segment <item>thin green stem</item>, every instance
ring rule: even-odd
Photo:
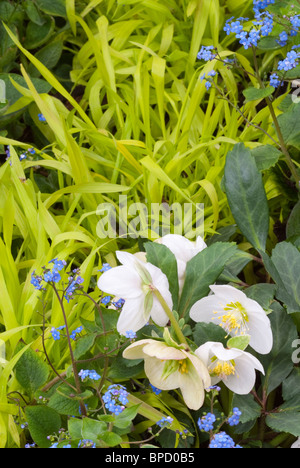
[[[181,330],[178,323],[169,307],[168,306],[165,300],[161,294],[157,289],[153,287],[153,291],[162,306],[170,321],[180,342],[184,344],[189,348],[186,339]]]
[[[297,190],[300,190],[300,176],[299,176],[295,166],[289,153],[286,146],[281,130],[277,117],[274,110],[272,102],[268,96],[265,99],[271,115],[276,131],[279,141],[281,150],[285,157],[286,161],[296,185]],[[260,76],[259,71],[257,59],[254,46],[252,47],[254,64],[257,76],[256,77],[261,87],[261,88],[265,88],[264,84]]]
[[[71,388],[76,391],[76,388],[70,383],[63,378],[57,371],[53,365],[49,357],[46,349],[45,340],[45,310],[44,312],[45,307],[44,303],[42,300],[43,312],[42,316],[43,318],[42,338],[42,344],[44,353],[47,360],[49,364],[53,371],[61,381],[65,383]]]
[[[283,432],[278,435],[271,441],[270,440],[270,445],[273,447],[277,447],[287,440],[290,436],[291,435]]]
[[[73,352],[72,346],[66,314],[63,302],[63,300],[60,296],[56,288],[54,282],[52,285],[60,305],[63,315],[64,321],[66,328],[66,333],[68,344],[70,355],[73,371],[76,389],[77,393],[80,394],[81,392],[81,387],[80,380],[77,369],[76,363]],[[84,403],[80,400],[80,406],[82,414],[82,415],[86,416],[86,411]]]

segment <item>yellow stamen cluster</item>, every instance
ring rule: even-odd
[[[179,372],[184,373],[188,373],[188,368],[186,360],[180,360],[179,363],[179,369],[178,367]]]
[[[225,329],[230,331],[236,329],[235,333],[237,333],[237,331],[241,326],[234,314],[229,313],[226,315],[222,316],[220,326]]]
[[[227,304],[223,309],[227,313],[223,315],[217,317],[220,321],[219,325],[230,334],[234,330],[236,335],[239,333],[241,335],[245,334],[247,329],[246,322],[249,321],[247,313],[244,307],[238,302],[234,303],[232,302]],[[213,312],[216,314],[217,312]]]
[[[235,374],[235,366],[231,362],[223,361],[218,361],[214,368],[213,369],[213,374],[217,375],[218,376],[227,376]]]

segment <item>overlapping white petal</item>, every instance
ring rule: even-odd
[[[261,354],[266,354],[271,351],[273,344],[273,337],[269,318],[261,306],[255,301],[249,298],[241,291],[229,285],[212,285],[210,288],[213,294],[203,298],[198,301],[191,307],[190,316],[195,322],[212,322],[221,326],[232,336],[247,334],[250,336],[250,346],[256,351]]]
[[[172,298],[167,277],[160,269],[153,265],[142,261],[134,255],[127,252],[116,251],[116,255],[121,265],[104,272],[98,280],[98,286],[101,291],[123,298],[125,301],[117,323],[118,333],[123,334],[128,330],[137,331],[147,324],[150,318],[158,325],[163,327],[167,324],[168,318],[162,306],[154,294],[150,291],[149,284],[158,290],[161,294],[170,309],[172,309]],[[151,306],[145,307],[146,294],[152,294]],[[146,284],[148,279],[150,283]]]
[[[151,384],[162,390],[167,390],[180,389],[184,400],[187,406],[191,409],[197,410],[201,407],[204,401],[205,391],[210,385],[211,381],[207,368],[199,357],[183,348],[170,346],[163,342],[150,339],[146,339],[134,343],[124,350],[123,357],[130,359],[144,359],[144,366],[145,372]]]
[[[223,344],[218,342],[206,342],[195,351],[195,354],[203,361],[210,371],[212,386],[221,381],[232,391],[237,394],[247,394],[251,391],[255,384],[256,376],[256,369],[264,374],[264,370],[259,360],[249,353],[245,351],[233,348],[229,349],[224,348]]]
[[[203,239],[199,235],[195,241],[191,241],[183,236],[176,234],[168,234],[156,240],[156,242],[164,245],[169,248],[176,258],[177,262],[178,272],[179,288],[181,292],[184,282],[185,278],[186,266],[190,260],[207,246]]]

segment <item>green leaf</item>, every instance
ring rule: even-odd
[[[284,140],[287,145],[291,145],[297,147],[295,148],[300,148],[300,131],[298,123],[300,116],[300,104],[295,104],[290,106],[289,110],[278,116],[278,121],[281,131]]]
[[[132,422],[133,420],[136,416],[138,412],[140,405],[138,404],[124,409],[120,414],[116,416],[114,423],[114,426],[123,429],[127,428]]]
[[[78,359],[82,356],[93,347],[97,336],[96,333],[89,333],[79,338],[76,342],[76,346],[74,350],[74,359]]]
[[[243,292],[251,299],[255,300],[256,301],[260,304],[263,309],[268,310],[273,299],[276,291],[276,285],[271,283],[258,283],[246,288]]]
[[[288,219],[286,227],[286,234],[287,238],[289,238],[295,236],[300,236],[300,201],[298,201],[292,210]]]
[[[147,256],[147,261],[161,269],[162,272],[167,276],[169,283],[169,288],[172,295],[173,303],[173,309],[176,310],[178,305],[178,295],[179,291],[178,276],[178,271],[176,258],[174,254],[164,245],[153,242],[146,242],[144,246]]]
[[[28,17],[31,21],[32,22],[39,26],[42,26],[45,22],[47,17],[43,17],[39,11],[35,4],[32,0],[25,0],[22,5],[25,10]]]
[[[265,373],[265,375],[261,377],[266,394],[268,394],[280,385],[289,374],[293,368],[292,354],[295,349],[291,347],[293,342],[298,336],[297,329],[291,316],[287,315],[286,311],[276,302],[272,306],[273,312],[269,314],[273,336],[273,346],[271,352],[267,355],[260,355],[259,359],[263,366]]]
[[[18,381],[31,397],[34,393],[34,392],[43,386],[46,382],[48,378],[49,372],[49,368],[47,364],[42,360],[36,352],[29,348],[24,353],[19,360],[15,367],[16,377]]]
[[[13,5],[7,1],[2,1],[0,5],[0,19],[6,22],[10,20],[12,15],[13,15],[15,9]]]
[[[267,270],[277,285],[276,297],[286,305],[289,313],[298,312],[300,311],[300,253],[297,247],[288,242],[281,242],[276,245],[272,252],[271,258],[261,252],[262,257]]]
[[[257,168],[255,161],[249,149],[246,148],[242,142],[234,146],[234,149],[227,155],[225,167],[225,188],[228,201],[232,214],[239,228],[243,234],[256,249],[266,250],[265,249],[269,226],[269,212],[267,199],[263,183],[261,174]]]
[[[108,431],[101,435],[101,440],[106,443],[109,447],[113,447],[118,445],[122,443],[122,438],[117,434],[113,432],[108,432]]]
[[[1,22],[0,23],[0,70],[3,70],[5,66],[12,63],[15,59],[17,54],[17,50],[14,44],[14,43],[5,30],[5,28]],[[12,24],[11,27],[12,31],[17,35],[17,31],[16,26]]]
[[[267,36],[269,37],[264,37],[258,42],[259,49],[265,50],[269,50],[280,49],[281,47],[279,43],[278,45],[278,38],[274,36]]]
[[[193,334],[193,339],[195,343],[198,347],[207,342],[208,341],[212,341],[221,342],[224,346],[226,343],[226,333],[222,327],[213,323],[209,322],[209,323],[200,322],[196,323]]]
[[[254,399],[254,398],[251,394],[245,395],[233,394],[233,400],[232,407],[238,407],[242,413],[240,417],[240,422],[245,423],[255,420],[260,417],[261,413],[261,408],[258,403]]]
[[[261,171],[267,170],[271,167],[275,166],[282,154],[277,148],[271,145],[262,145],[255,148],[251,149],[251,153],[255,160],[258,170]]]
[[[35,58],[37,59],[45,66],[50,70],[54,68],[57,64],[61,56],[63,49],[63,41],[52,41],[41,49],[35,54]],[[37,76],[41,74],[34,65],[30,63],[28,70],[31,76]]]
[[[18,84],[27,89],[28,89],[25,79],[21,76],[17,74],[13,73],[0,73],[0,79],[3,80],[6,86],[6,97],[10,105],[16,102],[22,95],[16,88],[13,84],[10,79],[11,78]],[[35,87],[39,93],[48,93],[51,89],[51,85],[44,80],[39,78],[33,78],[32,81]]]
[[[135,365],[133,367],[132,362],[120,356],[115,358],[111,365],[109,372],[109,378],[114,379],[119,379],[121,380],[126,379],[133,378],[137,376],[143,372],[144,368],[144,362],[140,360],[134,360]]]
[[[275,91],[275,87],[270,86],[266,88],[261,88],[250,87],[242,91],[246,99],[246,102],[258,100],[260,100],[269,96]]]
[[[220,281],[225,282],[235,282],[239,283],[240,281],[239,277],[237,276],[244,268],[249,262],[253,260],[253,257],[248,253],[238,249],[236,253],[229,259],[225,266],[224,270],[220,276]]]
[[[58,432],[61,427],[61,419],[58,413],[54,410],[46,406],[39,405],[41,406],[30,406],[26,407],[25,411],[26,419],[28,426],[29,431],[32,438],[39,448],[49,448],[52,443],[48,440],[48,436]]]
[[[299,438],[300,434],[300,412],[298,411],[296,412],[292,410],[289,411],[287,410],[285,411],[281,411],[277,413],[273,413],[268,415],[266,419],[266,424],[272,429],[280,433],[285,432],[293,435]]]
[[[300,396],[299,392],[300,384],[300,369],[296,366],[291,373],[284,381],[282,387],[282,395],[284,400],[286,401],[290,400],[295,397],[300,401]]]
[[[67,3],[63,0],[36,0],[36,3],[39,9],[45,13],[49,14],[50,15],[66,17],[66,8],[65,3]]]
[[[222,272],[226,263],[237,251],[237,247],[234,243],[216,242],[202,250],[187,263],[185,280],[180,300],[178,312],[181,317],[186,315],[194,303],[209,293],[209,286],[213,284]]]
[[[72,439],[81,439],[82,437],[82,429],[83,421],[82,419],[78,419],[73,417],[68,420],[68,431]]]
[[[59,392],[55,392],[49,399],[48,406],[62,415],[76,416],[80,416],[80,405],[78,400],[71,398],[65,394]],[[65,391],[71,392],[69,388],[70,387],[66,387]]]
[[[54,30],[55,26],[55,22],[52,17],[48,16],[42,25],[37,26],[35,22],[30,21],[27,26],[26,30],[26,34],[24,44],[24,48],[25,46],[28,50],[38,48],[42,45],[46,43],[51,36]]]
[[[105,422],[88,418],[84,418],[83,421],[82,428],[81,433],[82,431],[82,438],[92,440],[93,442],[97,442],[107,430],[107,425]]]
[[[236,336],[229,339],[227,343],[227,347],[229,348],[233,348],[237,349],[244,350],[246,349],[250,341],[250,335],[245,335],[241,336]]]

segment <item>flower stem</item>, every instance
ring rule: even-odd
[[[173,327],[180,342],[184,344],[189,348],[186,339],[181,330],[178,323],[169,307],[168,306],[165,300],[157,288],[153,288],[153,291],[162,306],[170,321]]]
[[[286,162],[289,168],[293,178],[296,185],[297,190],[300,190],[300,177],[290,155],[285,143],[281,130],[277,117],[274,110],[272,102],[268,96],[265,99],[271,115],[276,131],[278,137],[281,150],[285,157]],[[256,77],[258,81],[261,88],[265,87],[263,82],[260,76],[259,71],[255,49],[256,48],[252,47],[253,53],[254,64],[256,72]]]
[[[60,296],[54,284],[53,283],[53,288],[59,302],[62,311],[65,324],[66,328],[66,332],[69,350],[71,359],[74,377],[76,389],[78,394],[82,393],[81,392],[81,389],[80,380],[77,369],[76,363],[73,352],[70,335],[67,320],[65,309],[63,304],[63,300]],[[83,416],[86,416],[86,410],[83,401],[80,401],[80,405],[81,411]]]

